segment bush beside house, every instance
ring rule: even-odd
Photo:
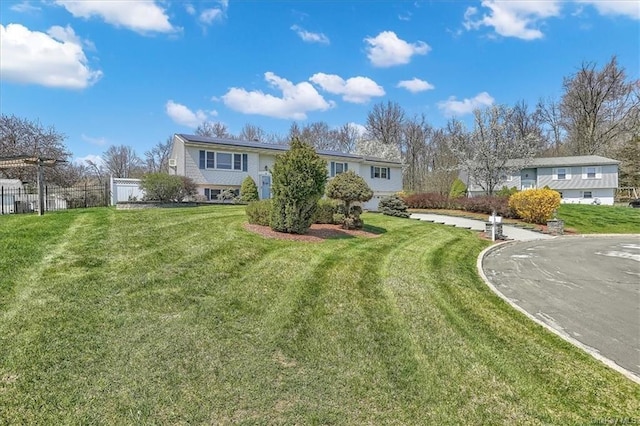
[[[306,233],[312,222],[318,200],[322,197],[327,179],[327,162],[319,156],[312,147],[294,138],[291,143],[289,151],[276,157],[275,163],[272,169],[273,184],[272,188],[273,196],[272,200],[273,206],[270,224],[271,228],[277,231],[291,233],[302,234]]]
[[[240,201],[245,202],[250,202],[259,200],[258,188],[254,180],[251,176],[247,176],[243,181],[241,185],[240,192]]]
[[[407,206],[403,200],[397,195],[393,195],[384,198],[380,200],[379,206],[379,210],[385,215],[393,216],[398,217],[407,218],[411,215],[407,211]]]
[[[142,177],[140,184],[140,188],[144,190],[145,194],[145,200],[151,201],[170,202],[180,202],[189,197],[194,196],[197,192],[196,186],[193,180],[184,176],[169,175],[165,173],[148,173]]]
[[[556,191],[549,189],[530,189],[512,195],[509,200],[509,206],[514,210],[518,217],[525,221],[530,223],[543,224],[552,217],[553,213],[557,210],[561,202],[560,194]]]
[[[352,209],[351,205],[355,202],[365,202],[369,200],[373,197],[373,192],[369,187],[363,178],[352,171],[347,171],[336,176],[327,184],[326,195],[329,198],[341,201],[344,205],[344,212],[343,229],[359,229],[363,227],[363,223],[360,217],[362,210],[358,205],[358,209]]]

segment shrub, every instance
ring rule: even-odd
[[[362,210],[358,212],[352,211],[351,206],[352,202],[365,202],[371,199],[373,195],[373,191],[369,187],[364,179],[352,171],[347,171],[336,176],[327,184],[326,195],[330,198],[344,202],[346,219],[343,223],[343,228],[348,229],[354,229],[351,227],[361,228],[363,224],[359,217]],[[354,220],[346,221],[347,218]]]
[[[336,213],[334,214],[333,215],[333,223],[336,224],[343,224],[346,216],[342,213]]]
[[[317,207],[313,217],[313,223],[324,224],[334,224],[333,217],[337,211],[335,202],[331,200],[325,199],[320,199],[317,204]]]
[[[277,156],[272,170],[273,186],[273,206],[270,224],[275,231],[303,234],[307,231],[311,224],[318,200],[322,197],[327,177],[327,162],[320,157],[311,146],[305,144],[294,138],[291,143],[290,149],[285,153]]]
[[[461,198],[457,200],[460,210],[476,213],[480,213],[490,215],[495,211],[497,215],[508,218],[514,218],[515,214],[509,206],[508,197],[494,196],[476,196],[478,197],[466,198]]]
[[[251,176],[247,176],[243,181],[241,185],[240,192],[240,201],[245,202],[258,201],[259,197],[257,185]]]
[[[195,195],[196,191],[196,186],[192,179],[183,176],[169,175],[165,173],[149,173],[142,176],[140,187],[145,191],[145,200],[160,201],[165,202],[174,201],[178,202],[189,196]]]
[[[415,193],[407,196],[403,199],[408,208],[417,209],[450,209],[455,208],[455,202],[445,195],[437,193]]]
[[[269,198],[265,200],[255,201],[249,203],[246,208],[246,213],[248,217],[248,223],[255,224],[265,226],[269,226],[272,210],[272,202]]]
[[[518,191],[517,187],[514,186],[510,188],[506,187],[508,186],[503,186],[501,189],[495,192],[495,195],[502,197],[509,197],[515,194],[520,191]]]
[[[456,178],[452,184],[450,190],[449,197],[452,198],[456,198],[461,197],[466,195],[467,188],[463,181],[461,179],[457,178]]]
[[[222,201],[226,201],[233,200],[236,198],[236,193],[234,190],[230,189],[224,189],[217,195],[217,199]]]
[[[555,210],[560,206],[561,200],[560,194],[554,190],[546,189],[531,189],[517,193],[510,197],[509,201],[509,205],[521,219],[527,222],[540,224],[544,224],[547,220],[551,218]]]
[[[401,198],[396,195],[393,195],[388,197],[384,197],[379,204],[379,209],[382,213],[386,215],[407,218],[411,215],[407,211],[407,206]]]

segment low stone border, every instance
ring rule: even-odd
[[[580,342],[567,334],[555,329],[528,312],[503,294],[492,284],[484,272],[482,265],[484,257],[490,252],[500,247],[505,244],[515,244],[519,241],[508,241],[492,245],[484,249],[479,255],[477,259],[477,270],[480,276],[488,287],[499,297],[515,309],[523,314],[531,320],[566,341],[581,349],[593,357],[636,383],[640,384],[640,377],[632,372],[619,365],[612,360],[602,355],[595,349]],[[572,238],[584,237],[583,234]]]

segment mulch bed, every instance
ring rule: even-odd
[[[321,242],[328,239],[351,237],[358,237],[373,238],[378,237],[382,234],[376,234],[362,230],[348,230],[342,229],[340,225],[322,224],[312,224],[307,234],[301,235],[278,232],[271,229],[271,227],[245,223],[244,228],[249,231],[260,235],[266,238],[272,238],[284,240],[310,242]]]

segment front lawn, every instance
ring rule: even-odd
[[[565,220],[565,226],[575,230],[579,233],[613,233],[617,234],[624,233],[636,233],[640,234],[640,209],[636,209],[625,206],[615,206],[568,204],[562,204],[558,210],[558,218]]]
[[[215,206],[207,207],[123,212],[108,208],[38,215],[0,216],[0,423],[10,424],[562,424],[586,424],[618,418],[634,418],[640,410],[640,387],[527,319],[494,295],[476,275],[476,255],[489,244],[471,231],[365,213],[364,222],[387,231],[377,238],[344,238],[311,243],[266,239],[243,229],[243,206]]]

